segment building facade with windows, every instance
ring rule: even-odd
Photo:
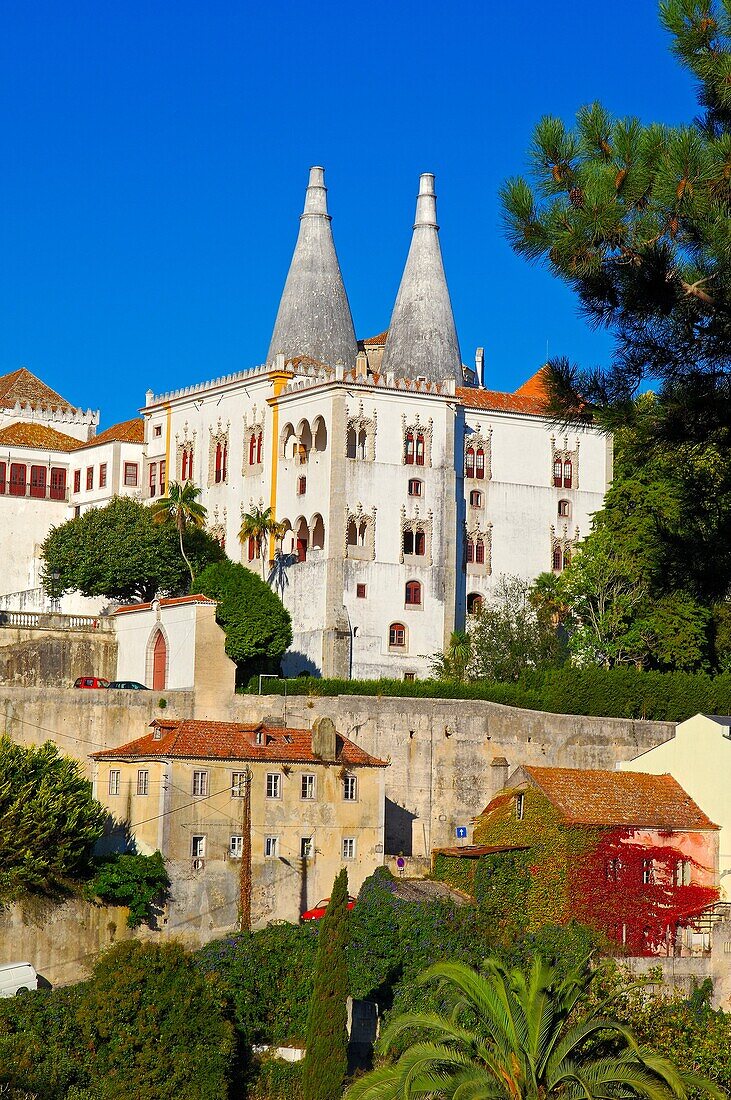
[[[247,814],[249,802],[253,921],[259,925],[274,919],[297,921],[301,913],[329,895],[334,878],[343,866],[347,867],[350,893],[356,894],[364,879],[384,862],[385,762],[374,758],[336,731],[330,719],[320,719],[311,730],[286,728],[271,724],[249,725],[206,721],[157,719],[147,735],[117,749],[95,753],[94,793],[118,825],[117,838],[147,855],[159,849],[166,858],[173,885],[171,930],[178,902],[182,921],[191,915],[191,892],[196,892],[199,904],[209,904],[214,927],[232,927],[236,921]]]

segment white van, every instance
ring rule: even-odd
[[[7,998],[26,991],[38,989],[38,976],[33,966],[26,962],[19,962],[0,965],[0,998]]]

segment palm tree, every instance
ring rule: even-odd
[[[194,572],[190,561],[185,553],[183,542],[183,532],[189,524],[199,528],[204,527],[207,516],[207,510],[198,500],[201,490],[188,480],[182,484],[174,482],[169,483],[167,496],[162,497],[151,506],[152,515],[159,522],[172,521],[176,526],[179,536],[181,554],[190,572],[192,585],[194,581]]]
[[[589,1007],[587,996],[593,977],[587,962],[563,978],[536,956],[528,973],[506,969],[494,960],[487,960],[482,974],[459,962],[438,963],[421,975],[419,982],[442,981],[450,1011],[442,1015],[435,1013],[408,1014],[398,1017],[385,1029],[382,1042],[386,1051],[406,1035],[410,1044],[394,1064],[382,1066],[355,1082],[346,1094],[346,1100],[408,1100],[420,1097],[443,1100],[607,1100],[639,1098],[646,1100],[685,1100],[689,1087],[719,1099],[725,1094],[709,1082],[680,1070],[656,1052],[638,1045],[628,1028],[602,1014],[608,1002]]]
[[[254,540],[261,561],[262,573],[262,579],[265,579],[265,562],[264,547],[269,536],[278,534],[280,527],[274,518],[271,507],[264,509],[254,506],[250,512],[243,515],[242,522],[238,537],[242,545],[250,539]]]
[[[445,651],[434,655],[430,658],[432,665],[432,673],[439,679],[462,683],[466,679],[472,656],[472,639],[467,631],[453,631],[450,636],[449,643]]]

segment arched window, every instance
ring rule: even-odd
[[[567,546],[564,550],[563,559],[563,565],[564,569],[568,568],[571,563],[571,548]]]
[[[257,442],[257,463],[262,464],[263,446],[263,433],[259,431]]]
[[[470,493],[469,500],[470,506],[473,507],[478,508],[482,506],[483,497],[481,492],[478,490],[472,490]]]
[[[324,522],[321,515],[317,514],[312,518],[311,528],[312,530],[312,538],[311,545],[313,550],[323,550],[325,535]]]
[[[425,556],[425,533],[423,529],[417,528],[414,539],[414,553],[418,556]]]
[[[351,425],[347,430],[346,443],[346,457],[353,459],[356,459],[357,439],[355,428]]]
[[[403,531],[403,551],[404,555],[412,555],[414,551],[414,536],[413,531],[407,529]]]
[[[365,459],[367,455],[367,433],[365,428],[361,428],[358,434],[357,452],[358,458]]]
[[[158,630],[152,649],[152,686],[153,690],[164,690],[166,686],[167,666],[167,647],[165,637],[162,631]]]
[[[405,460],[406,464],[414,464],[414,446],[415,444],[413,432],[407,432],[405,439]]]
[[[314,433],[313,446],[315,451],[322,452],[326,450],[327,444],[327,430],[325,422],[322,417],[317,417],[313,425]]]
[[[564,461],[563,468],[563,488],[572,488],[572,462],[568,459]]]
[[[367,529],[367,524],[365,520],[360,522],[358,529],[358,546],[364,547],[366,543]]]
[[[404,625],[400,623],[392,623],[389,628],[389,646],[401,648],[405,646],[405,642],[406,630]]]
[[[421,606],[422,600],[421,584],[417,581],[408,581],[405,587],[405,604],[408,606]]]
[[[476,615],[482,610],[483,604],[483,598],[481,594],[477,593],[471,593],[467,595],[467,613],[470,615]]]
[[[484,479],[485,469],[485,453],[483,447],[478,447],[476,454],[476,464],[475,475],[477,479]]]
[[[485,564],[485,547],[483,539],[477,539],[475,546],[475,564]]]
[[[469,447],[466,453],[465,476],[472,479],[475,475],[475,453],[474,448]]]
[[[561,572],[563,567],[563,558],[562,551],[560,546],[555,546],[553,552],[553,571],[557,572]]]
[[[410,479],[408,483],[408,495],[411,496],[418,497],[422,496],[422,482],[418,479]]]
[[[309,538],[309,530],[305,520],[302,518],[297,522],[295,538],[295,545],[298,563],[306,561]]]
[[[474,560],[474,542],[469,538],[466,542],[466,559],[467,563],[472,563]]]
[[[182,453],[182,461],[181,476],[181,480],[184,481],[188,480],[188,452],[184,449]]]
[[[250,438],[249,445],[249,465],[253,466],[256,462],[256,437],[253,433]]]
[[[347,533],[347,544],[350,546],[356,546],[358,542],[357,526],[354,520],[348,522]]]
[[[248,540],[247,548],[248,560],[251,561],[259,557],[259,546],[257,540],[251,535]]]
[[[425,439],[423,433],[418,433],[416,437],[416,465],[421,466],[425,465]]]
[[[555,487],[562,487],[563,464],[561,459],[555,459],[553,466],[553,483]]]
[[[558,501],[558,513],[559,517],[565,518],[569,518],[571,515],[571,503],[567,500],[563,499]]]
[[[215,483],[220,483],[223,479],[224,448],[221,442],[218,442],[216,446],[215,463]]]

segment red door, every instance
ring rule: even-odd
[[[166,686],[166,675],[167,653],[165,638],[161,632],[158,632],[155,642],[153,654],[153,681],[152,686],[153,690],[164,690]]]

